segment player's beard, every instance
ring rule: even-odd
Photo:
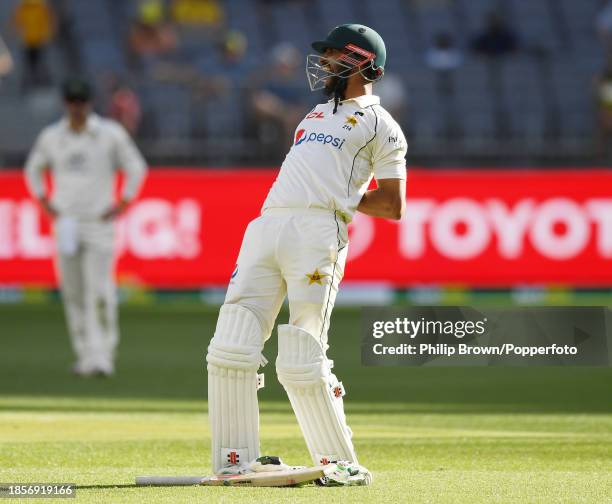
[[[339,83],[341,78],[336,75],[332,75],[325,81],[325,85],[323,91],[323,92],[328,98],[332,98],[334,95],[336,87]]]
[[[340,90],[340,99],[344,101],[344,96],[346,88],[347,79],[335,75],[329,77],[325,82],[325,86],[323,90],[324,94],[329,98],[335,98],[336,90]]]

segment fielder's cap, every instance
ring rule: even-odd
[[[344,24],[336,27],[330,31],[325,40],[316,41],[311,44],[312,48],[319,53],[323,53],[328,48],[343,49],[349,44],[357,45],[360,48],[375,54],[374,64],[374,68],[380,68],[384,69],[386,61],[386,48],[382,37],[373,29],[361,24]]]
[[[70,101],[90,101],[92,96],[92,89],[89,82],[80,78],[70,78],[65,81],[62,86],[62,93],[65,100]]]

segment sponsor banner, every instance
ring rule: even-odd
[[[539,171],[458,170],[432,171],[409,169],[407,215],[399,222],[374,219],[358,213],[350,227],[350,245],[345,281],[382,281],[400,287],[434,284],[455,284],[478,287],[499,287],[546,284],[597,287],[612,286],[612,172],[559,170]],[[256,217],[276,174],[274,170],[160,170],[151,171],[141,194],[117,224],[118,275],[121,281],[163,288],[188,288],[226,285],[234,269],[243,233],[249,221]],[[28,195],[20,171],[0,171],[0,284],[55,285],[52,261],[54,244],[48,221]]]
[[[436,306],[403,308],[366,307],[362,309],[362,364],[378,366],[486,366],[490,365],[521,366],[563,365],[592,366],[609,366],[612,361],[612,326],[610,322],[611,311],[603,307],[526,307],[475,309],[471,307]]]

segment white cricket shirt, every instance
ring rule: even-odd
[[[377,179],[405,179],[407,143],[399,125],[381,105],[378,97],[374,95],[365,95],[340,102],[336,114],[333,114],[334,100],[316,106],[302,121],[295,131],[294,142],[281,166],[280,171],[264,203],[263,208],[321,208],[339,211],[349,223],[373,176]]]
[[[95,114],[90,114],[84,129],[78,133],[71,130],[67,118],[63,119],[45,128],[40,134],[26,162],[25,168],[27,183],[32,194],[39,198],[45,195],[45,189],[43,173],[47,168],[52,171],[54,191],[51,200],[53,206],[63,215],[85,218],[97,218],[114,205],[114,188],[116,172],[121,169],[125,175],[122,197],[129,201],[135,196],[142,183],[146,170],[146,162],[124,128],[115,121],[103,118]]]

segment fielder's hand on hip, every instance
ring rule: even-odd
[[[105,221],[109,221],[114,219],[124,212],[128,205],[128,201],[122,199],[120,202],[102,214],[101,218]]]
[[[48,198],[44,197],[39,199],[39,203],[43,209],[43,211],[51,218],[53,218],[57,217],[58,213],[57,211],[49,201]]]

